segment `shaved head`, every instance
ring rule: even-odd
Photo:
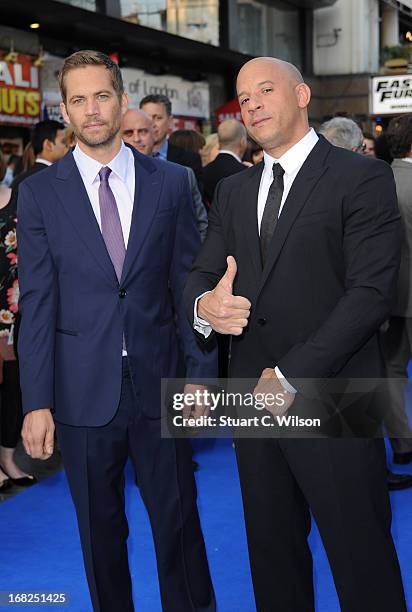
[[[280,59],[271,57],[259,57],[253,59],[249,61],[240,69],[238,77],[241,75],[243,70],[250,66],[257,63],[266,63],[275,66],[278,70],[283,72],[288,79],[291,84],[295,86],[299,84],[304,82],[302,75],[295,65]]]
[[[128,109],[124,115],[123,119],[132,120],[138,120],[144,123],[150,127],[152,123],[150,116],[144,111],[140,109]]]
[[[218,128],[218,139],[220,148],[229,148],[232,146],[238,146],[241,140],[246,140],[247,136],[247,132],[243,124],[239,121],[235,119],[228,119],[222,122],[221,122]]]
[[[132,146],[142,153],[147,155],[151,155],[154,147],[154,139],[153,126],[151,118],[146,112],[140,109],[128,109],[123,117],[121,128],[122,137],[124,141]]]
[[[307,109],[310,99],[310,89],[305,83],[300,72],[294,65],[280,59],[268,57],[260,57],[248,61],[239,72],[237,80],[237,92],[243,121],[251,137],[262,146],[264,150],[274,157],[278,158],[301,139],[309,130]]]

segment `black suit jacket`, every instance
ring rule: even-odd
[[[241,336],[233,337],[229,372],[232,377],[257,379],[264,368],[278,366],[283,374],[298,390],[302,389],[299,379],[327,379],[335,377],[379,377],[383,374],[378,328],[389,315],[400,262],[400,220],[392,171],[386,163],[334,147],[321,136],[294,181],[277,224],[264,269],[261,264],[257,219],[257,200],[263,163],[219,182],[210,215],[208,234],[186,284],[185,297],[188,315],[193,323],[194,300],[202,293],[214,288],[225,272],[227,255],[235,256],[238,272],[233,287],[234,294],[247,297],[252,303],[250,321]]]
[[[22,172],[15,177],[11,185],[12,192],[10,201],[17,210],[17,200],[18,196],[19,186],[25,179],[34,174],[38,172],[47,168],[48,167],[46,164],[39,162],[35,162],[35,164],[27,170]]]
[[[220,180],[242,171],[246,169],[246,166],[238,161],[231,155],[227,153],[219,153],[215,159],[204,168],[203,175],[205,194],[207,200],[210,205],[212,203],[216,186]]]
[[[191,151],[176,146],[169,142],[168,145],[167,160],[178,164],[192,168],[195,174],[201,194],[203,192],[203,170],[200,155]]]

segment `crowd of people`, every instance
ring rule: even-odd
[[[297,70],[284,62],[252,61],[240,71],[238,86],[243,122],[228,118],[206,137],[194,130],[173,130],[172,102],[164,95],[147,95],[137,108],[128,108],[117,67],[101,53],[79,52],[67,60],[60,77],[65,124],[47,119],[34,126],[24,160],[0,157],[0,493],[12,486],[32,486],[37,476],[22,470],[14,460],[25,413],[23,436],[26,450],[32,457],[47,459],[54,451],[54,424],[49,410],[54,407],[57,433],[77,514],[91,596],[95,610],[132,609],[121,476],[127,452],[131,452],[139,486],[151,517],[158,558],[161,594],[164,610],[216,609],[196,506],[190,447],[175,440],[159,444],[158,411],[141,382],[156,384],[156,376],[229,376],[228,363],[237,378],[270,378],[299,410],[299,378],[332,376],[347,367],[348,377],[366,371],[356,353],[365,348],[364,359],[375,364],[382,349],[388,378],[387,394],[383,420],[396,464],[412,463],[412,437],[403,393],[412,346],[412,216],[412,116],[395,117],[378,140],[348,117],[331,117],[315,131],[306,123],[310,93]],[[338,535],[324,494],[304,470],[318,471],[320,488],[332,486],[325,471],[326,454],[344,480],[342,463],[354,452],[352,479],[367,452],[349,440],[339,451],[298,441],[307,452],[305,469],[298,445],[289,440],[272,447],[260,439],[236,441],[257,609],[310,610],[313,597],[309,554],[305,545],[310,505],[323,532],[341,600],[352,610],[364,610],[369,581],[374,583],[373,609],[404,611],[402,589],[387,520],[373,519],[375,562],[368,577],[363,570],[364,540],[359,523]],[[254,81],[269,83],[281,77],[286,84],[281,103],[291,132],[275,143],[262,127],[271,118]],[[326,217],[331,190],[348,206],[333,218],[345,217],[348,245],[330,245],[319,229],[319,221]],[[395,274],[381,282],[382,266],[396,267],[397,253],[390,253],[398,218],[390,183],[393,171],[402,226],[400,269],[394,304],[387,306]],[[365,589],[348,579],[343,561],[344,537],[359,540],[351,572],[362,571]],[[300,204],[309,198],[316,181],[325,182],[311,213],[303,214],[285,243]],[[386,471],[386,483],[390,490],[412,487],[412,475]],[[362,513],[370,506],[368,487],[362,479],[352,483]],[[348,330],[345,345],[331,357],[326,348],[341,329]],[[375,503],[386,517],[388,503],[376,473]],[[283,565],[276,594],[268,592],[272,569]],[[389,596],[379,593],[378,564],[382,560]],[[391,163],[363,165],[353,153]],[[262,273],[267,288],[251,279],[253,265]],[[242,235],[235,207],[241,203],[246,231]],[[330,294],[319,289],[318,271],[329,281]],[[145,409],[137,418],[133,411],[136,393]],[[340,171],[351,173],[353,181],[340,182]],[[343,485],[336,498],[345,499],[350,485]],[[387,195],[388,211],[374,204]],[[257,313],[250,308],[266,289]],[[277,541],[279,553],[265,543],[269,537]],[[305,186],[298,178],[309,163]],[[275,258],[281,258],[275,275],[270,276]],[[296,288],[307,289],[308,305]],[[343,231],[330,222],[331,236]],[[374,303],[369,286],[383,300]],[[86,488],[95,501],[83,502]],[[304,361],[320,364],[305,371]],[[302,587],[295,601],[297,575]],[[82,321],[75,301],[82,301]],[[297,351],[288,351],[291,336]],[[19,273],[23,292],[19,303]],[[272,527],[265,519],[273,511]],[[282,330],[273,325],[280,316]],[[308,228],[314,236],[306,244]]]

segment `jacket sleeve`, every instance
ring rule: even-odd
[[[183,299],[183,291],[186,279],[200,246],[199,234],[196,226],[187,173],[185,173],[185,178],[181,182],[181,195],[177,217],[173,255],[170,270],[170,283],[179,332],[183,348],[187,378],[213,378],[217,376],[217,350],[215,341],[211,342],[206,345],[200,345],[193,330],[190,325],[186,316]]]
[[[23,413],[42,408],[53,408],[54,398],[54,352],[57,298],[57,285],[56,272],[50,251],[42,212],[29,185],[25,182],[19,186],[17,235],[18,249],[18,265],[20,296],[19,301],[19,309],[21,316],[18,341],[18,352],[23,408]]]
[[[375,162],[369,166],[345,200],[342,243],[345,265],[345,292],[325,321],[306,341],[296,345],[278,361],[277,365],[286,379],[323,379],[335,376],[355,353],[376,333],[380,326],[390,314],[400,261],[400,217],[398,209],[394,179],[390,167],[382,162]],[[299,389],[299,381],[292,384]]]
[[[225,200],[223,189],[225,178],[217,186],[213,205],[210,209],[208,230],[206,238],[195,261],[187,280],[184,292],[184,298],[187,316],[193,329],[194,317],[194,305],[197,298],[207,291],[213,290],[224,274],[227,267],[226,259],[229,254],[225,242],[222,224],[221,213]],[[211,333],[206,339],[201,333],[197,336],[203,341],[212,340],[215,333]]]
[[[202,199],[202,197],[197,184],[196,179],[194,172],[191,168],[187,167],[189,182],[191,190],[191,194],[196,218],[197,222],[197,226],[200,234],[201,241],[203,242],[206,236],[208,224],[208,219],[206,209]]]

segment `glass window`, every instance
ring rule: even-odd
[[[255,2],[241,1],[238,4],[238,50],[246,54],[259,56],[263,55],[264,43],[262,33],[263,7]]]
[[[289,61],[300,67],[302,50],[300,36],[300,19],[299,10],[290,5],[290,8],[282,10],[271,7],[267,1],[247,0],[237,0],[238,12],[237,11],[238,23],[237,50],[250,55],[272,56]]]
[[[56,0],[63,3],[64,3],[84,9],[96,12],[96,0]]]
[[[219,0],[120,0],[121,18],[136,24],[160,30],[209,44],[219,45]]]

